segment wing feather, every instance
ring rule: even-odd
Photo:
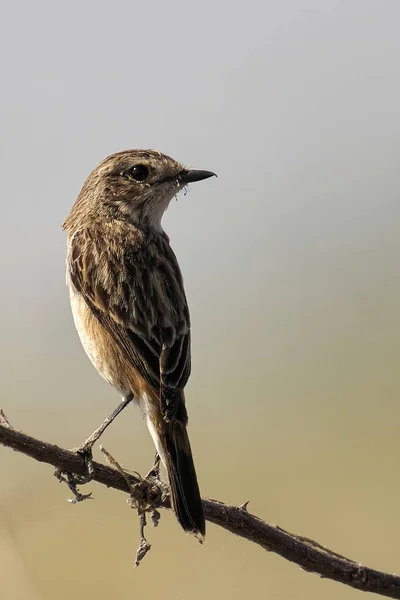
[[[108,236],[95,235],[89,229],[77,231],[71,238],[68,259],[70,281],[101,324],[109,333],[125,357],[138,371],[144,380],[158,392],[160,398],[167,398],[160,403],[164,414],[173,415],[183,395],[175,393],[183,389],[190,375],[190,319],[180,271],[176,258],[169,245],[168,238],[160,234],[149,236],[145,243],[139,243],[134,231],[125,231],[121,239],[107,244]]]

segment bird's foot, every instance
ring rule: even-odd
[[[69,502],[76,503],[91,498],[92,494],[82,494],[77,488],[78,485],[83,485],[89,482],[93,479],[95,470],[93,461],[92,450],[93,446],[98,440],[107,428],[130,402],[133,400],[133,394],[129,393],[120,403],[117,407],[103,422],[79,447],[72,449],[72,451],[82,456],[85,462],[86,470],[85,475],[80,475],[73,473],[66,473],[57,469],[54,474],[61,481],[65,482],[74,495],[74,499],[69,499]]]
[[[57,468],[54,474],[59,481],[66,483],[75,497],[67,500],[73,504],[92,498],[92,492],[83,495],[78,489],[77,485],[83,485],[91,481],[94,475],[94,467],[93,463],[92,450],[91,446],[86,447],[80,446],[82,447],[72,450],[75,452],[80,454],[83,458],[85,462],[86,472],[84,475],[79,475],[75,473],[63,472]]]

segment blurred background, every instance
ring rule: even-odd
[[[193,372],[187,392],[192,445],[203,495],[235,504],[250,500],[249,510],[270,522],[312,538],[364,564],[392,572],[399,570],[400,332],[400,213],[399,190],[400,127],[399,4],[397,0],[250,0],[245,3],[205,0],[197,4],[176,0],[53,3],[49,0],[3,0],[0,7],[1,89],[1,205],[0,246],[1,290],[1,405],[15,428],[65,447],[77,446],[116,405],[120,398],[96,373],[81,347],[72,322],[64,274],[65,238],[60,227],[90,170],[108,154],[127,148],[157,148],[192,167],[217,171],[219,178],[200,183],[171,205],[163,221],[184,273],[193,326]],[[209,524],[205,546],[182,534],[172,514],[163,512],[160,527],[146,532],[154,548],[136,571],[132,567],[139,538],[139,521],[121,493],[88,484],[96,499],[73,507],[66,502],[71,493],[52,476],[52,469],[1,447],[0,512],[0,596],[6,600],[99,599],[240,599],[248,595],[279,600],[295,598],[352,599],[358,592],[304,572],[280,558]],[[130,406],[104,437],[103,444],[125,467],[146,473],[152,463],[154,448],[139,411]]]

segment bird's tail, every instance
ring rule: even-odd
[[[172,507],[179,523],[186,532],[192,533],[202,540],[205,535],[205,522],[201,498],[189,440],[186,427],[183,423],[176,420],[167,421],[163,420],[156,425],[148,421],[149,428],[160,456],[167,470],[169,482]]]

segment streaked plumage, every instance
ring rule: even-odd
[[[151,435],[168,472],[172,501],[177,517],[184,529],[203,536],[205,532],[204,516],[186,428],[187,422],[184,389],[190,374],[190,318],[180,270],[167,236],[161,227],[161,217],[173,196],[184,186],[187,179],[205,178],[212,173],[189,171],[169,157],[153,151],[126,151],[107,158],[89,176],[64,225],[68,233],[67,278],[75,323],[83,345],[94,366],[103,377],[125,396],[132,392],[144,411]],[[135,175],[142,177],[146,179],[135,180]]]

